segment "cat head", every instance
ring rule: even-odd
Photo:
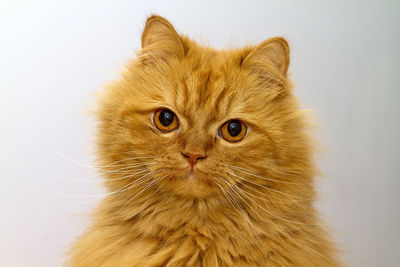
[[[249,180],[253,183],[264,184],[274,180],[289,182],[273,184],[282,189],[311,169],[308,139],[303,132],[304,124],[287,77],[289,62],[289,50],[287,42],[279,37],[269,39],[254,47],[232,50],[217,50],[199,45],[185,36],[179,35],[168,21],[158,16],[153,16],[148,19],[142,35],[142,47],[136,59],[130,63],[120,79],[111,84],[101,99],[99,135],[99,153],[100,165],[104,168],[107,184],[114,190],[149,186],[181,196],[212,198],[228,186]]]

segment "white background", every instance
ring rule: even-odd
[[[99,177],[90,178],[93,183],[72,182],[65,179],[82,179],[95,173],[92,168],[94,123],[91,113],[95,97],[93,93],[102,89],[103,85],[114,78],[140,46],[140,36],[146,17],[154,12],[169,18],[178,31],[206,44],[219,48],[239,47],[248,43],[256,44],[270,37],[278,35],[286,37],[291,45],[292,62],[289,70],[296,85],[296,92],[305,108],[313,108],[319,127],[316,135],[325,148],[319,164],[324,174],[319,183],[321,198],[318,205],[333,229],[338,242],[344,251],[343,260],[351,266],[400,266],[400,197],[399,144],[400,128],[399,91],[400,45],[399,1],[281,1],[40,1],[12,1],[0,1],[0,217],[0,266],[60,266],[63,261],[62,255],[88,222],[84,215],[96,205],[96,194],[103,193]]]

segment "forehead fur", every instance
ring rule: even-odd
[[[108,97],[107,103],[118,102],[119,111],[128,112],[132,110],[141,113],[151,112],[157,109],[166,107],[172,110],[182,119],[192,122],[201,121],[204,127],[213,123],[222,123],[227,120],[236,118],[256,127],[268,122],[265,118],[267,113],[280,113],[271,109],[279,108],[279,103],[272,103],[277,99],[290,94],[286,77],[286,73],[289,62],[289,55],[287,43],[281,38],[272,38],[255,47],[248,47],[241,49],[220,51],[198,45],[186,37],[178,35],[172,25],[163,18],[155,16],[148,19],[142,37],[142,49],[138,54],[138,59],[131,63],[124,74],[122,80],[110,90],[111,96]]]
[[[124,81],[116,88],[122,98],[123,107],[129,109],[135,109],[140,112],[145,112],[164,107],[169,108],[189,121],[201,118],[209,123],[216,122],[221,123],[229,119],[238,118],[250,124],[260,125],[260,118],[265,117],[261,114],[267,114],[274,104],[273,100],[281,94],[288,92],[288,84],[278,83],[271,73],[269,79],[262,77],[251,69],[243,66],[243,60],[254,48],[250,47],[231,51],[218,51],[213,49],[200,47],[193,42],[181,37],[185,41],[186,55],[182,58],[171,57],[166,60],[159,60],[148,65],[139,60],[132,63],[124,74]]]

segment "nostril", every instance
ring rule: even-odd
[[[207,158],[207,156],[199,156],[197,159],[199,160]]]
[[[182,155],[186,158],[187,158],[192,168],[196,164],[198,160],[204,159],[208,156],[205,155],[193,153],[183,152],[181,152]]]
[[[201,154],[189,153],[181,152],[184,157],[191,159],[202,159],[206,158],[206,156]]]

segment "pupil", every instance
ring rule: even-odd
[[[162,125],[166,126],[170,125],[173,121],[174,119],[174,115],[171,111],[167,110],[162,110],[159,115],[159,121],[160,121]]]
[[[242,130],[241,123],[237,120],[232,120],[228,125],[228,133],[233,137],[234,137],[240,134]]]

